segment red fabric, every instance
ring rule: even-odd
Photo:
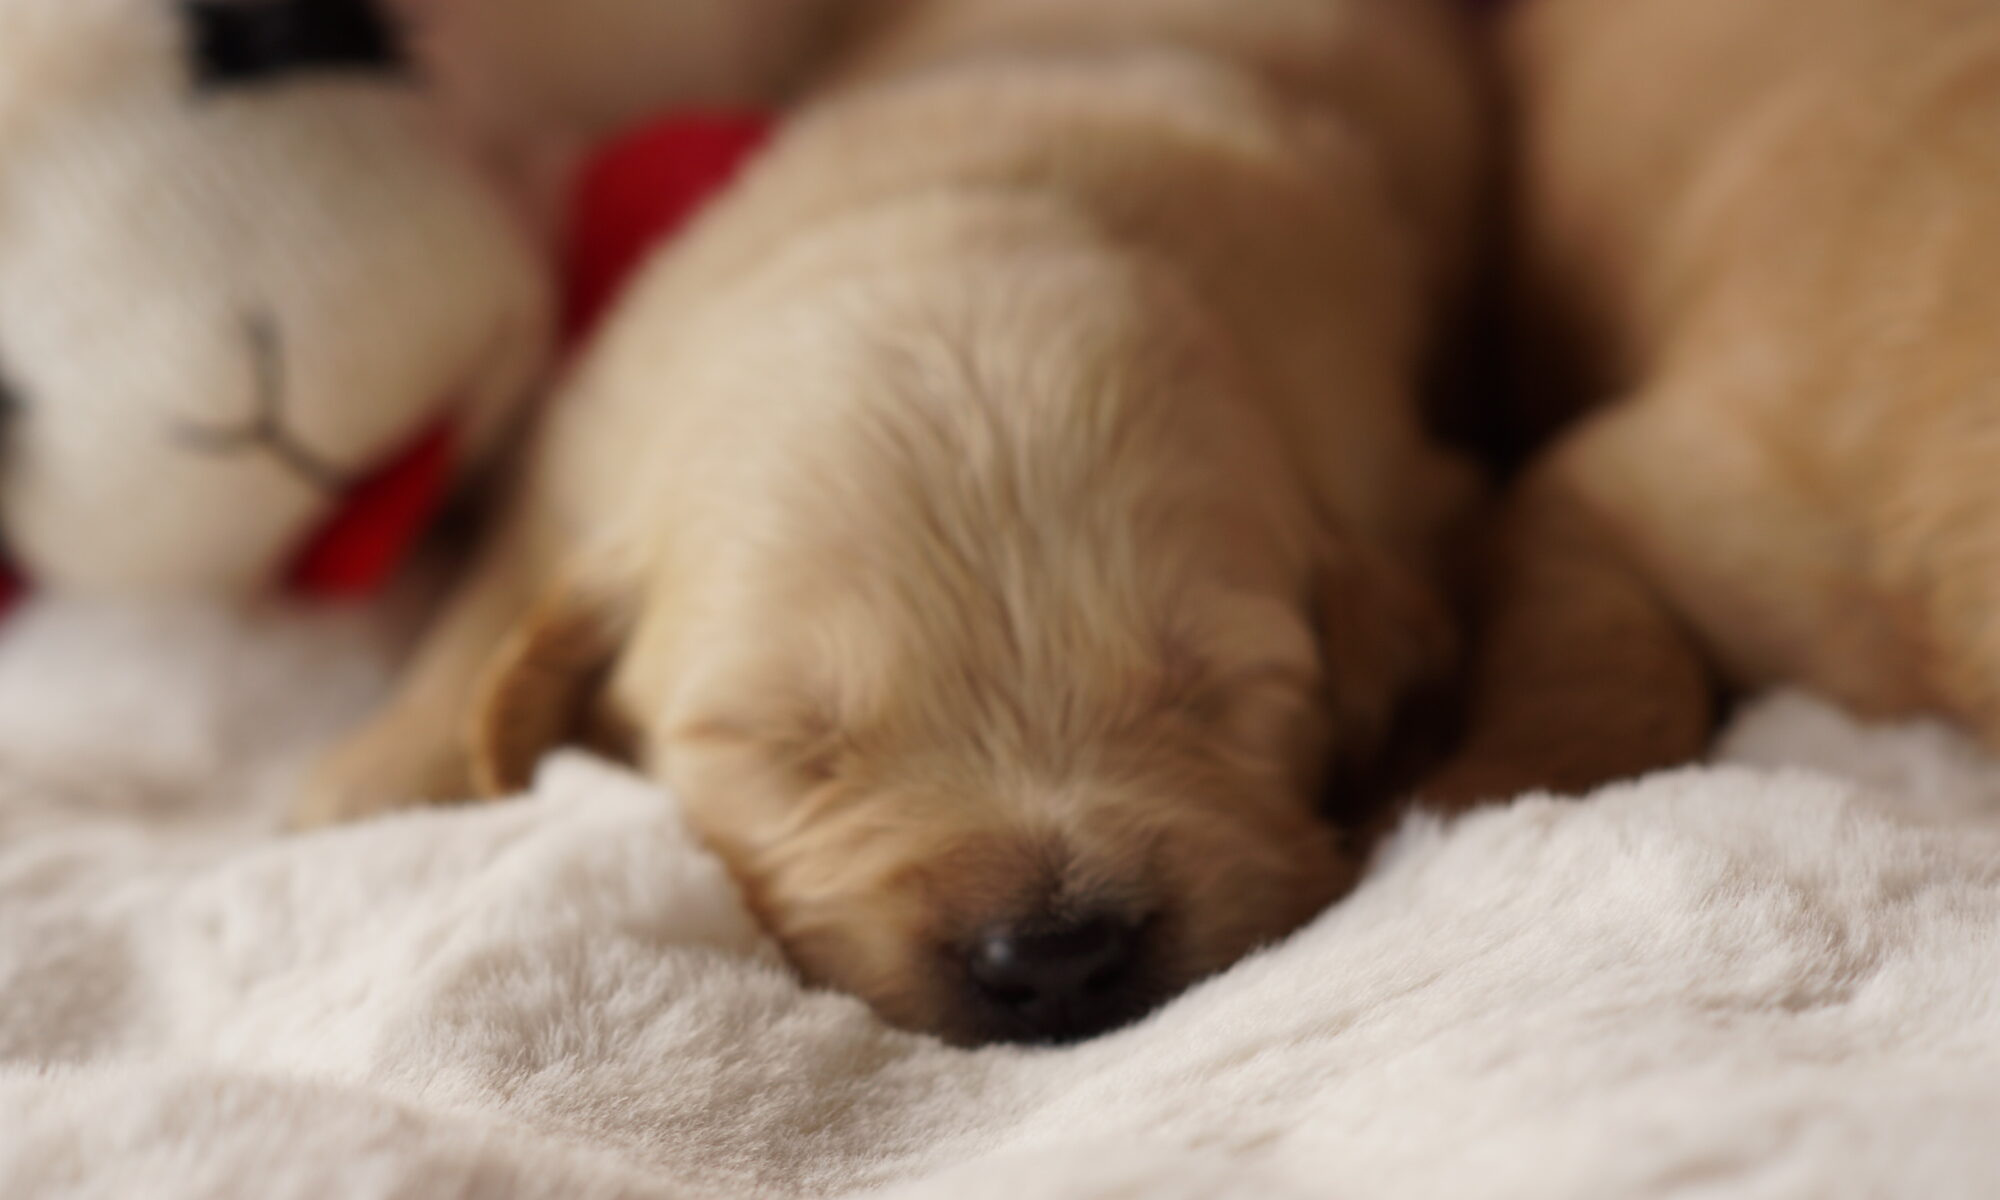
[[[677,116],[643,126],[611,144],[584,169],[572,194],[566,258],[568,289],[565,332],[575,342],[590,333],[653,248],[680,231],[714,195],[729,184],[750,156],[767,141],[774,122],[766,114],[726,112]]]
[[[305,594],[325,598],[355,598],[375,592],[394,573],[441,510],[451,481],[456,437],[453,425],[445,421],[427,432],[417,443],[383,469],[354,487],[342,509],[309,543],[294,565],[290,578],[291,587]]]

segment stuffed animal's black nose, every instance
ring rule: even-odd
[[[1067,1042],[1091,1036],[1136,1018],[1146,1009],[1141,964],[1145,925],[1114,916],[1094,915],[1061,921],[1042,920],[990,927],[967,948],[967,973],[991,1040],[1022,1042]]]

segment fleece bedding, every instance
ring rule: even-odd
[[[1139,1026],[1074,1049],[961,1051],[881,1027],[857,1001],[801,989],[741,907],[725,873],[686,833],[670,796],[611,766],[572,755],[549,761],[531,796],[294,838],[275,832],[301,760],[383,688],[401,622],[380,615],[221,615],[42,605],[18,613],[0,638],[0,1196],[194,1198],[1164,1197],[1979,1197],[2000,1194],[2000,771],[1940,727],[1867,729],[1798,696],[1769,699],[1742,717],[1713,765],[1613,788],[1582,803],[1532,797],[1446,825],[1415,819],[1385,846],[1358,892],[1297,935],[1199,987]]]

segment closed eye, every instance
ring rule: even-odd
[[[1321,684],[1319,669],[1292,661],[1276,660],[1223,667],[1209,666],[1195,675],[1183,677],[1167,698],[1171,707],[1185,723],[1183,736],[1192,736],[1242,762],[1278,767],[1292,761]]]
[[[1199,717],[1224,720],[1234,710],[1250,702],[1265,704],[1304,702],[1318,689],[1319,679],[1318,671],[1291,664],[1267,664],[1236,669],[1212,675],[1199,687],[1184,694],[1184,703]]]
[[[1169,639],[1163,651],[1160,684],[1166,703],[1198,716],[1210,713],[1233,697],[1248,694],[1291,694],[1303,697],[1315,691],[1321,684],[1321,667],[1312,642],[1272,635],[1246,636],[1239,632],[1232,644],[1202,645],[1186,636]],[[1264,645],[1246,645],[1255,642],[1269,642]]]
[[[1319,641],[1292,605],[1258,595],[1228,594],[1207,598],[1169,631],[1161,647],[1164,683],[1171,695],[1191,700],[1206,695],[1244,691],[1285,691],[1309,694],[1321,685],[1323,666]]]
[[[687,749],[751,756],[781,770],[796,783],[817,786],[836,778],[851,749],[847,740],[831,727],[815,723],[779,728],[764,722],[721,717],[695,719],[676,728],[671,737],[675,743]]]

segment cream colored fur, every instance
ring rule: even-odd
[[[1692,756],[1706,735],[1710,685],[1806,684],[1868,715],[1940,712],[2000,740],[2000,495],[1994,474],[1999,255],[2000,10],[1968,0],[1544,0],[1522,9],[1510,41],[1524,109],[1526,252],[1538,293],[1593,355],[1583,374],[1617,399],[1559,446],[1522,493],[1502,558],[1474,742],[1433,793],[1457,801],[1540,784],[1576,788]]]
[[[646,273],[562,400],[508,531],[422,657],[403,699],[334,763],[307,820],[337,819],[461,790],[470,771],[495,790],[522,785],[541,751],[576,736],[619,745],[687,795],[691,814],[808,976],[860,992],[895,1021],[970,1037],[932,955],[988,922],[1033,908],[1112,905],[1157,924],[1160,989],[1171,990],[1298,924],[1347,886],[1353,860],[1313,812],[1330,762],[1371,756],[1406,692],[1443,666],[1451,639],[1436,581],[1441,537],[1469,493],[1468,475],[1420,434],[1413,384],[1462,261],[1480,154],[1469,70],[1441,7],[1397,0],[1141,0],[1088,6],[1008,0],[942,0],[897,11],[829,81],[764,161],[685,244]]]

